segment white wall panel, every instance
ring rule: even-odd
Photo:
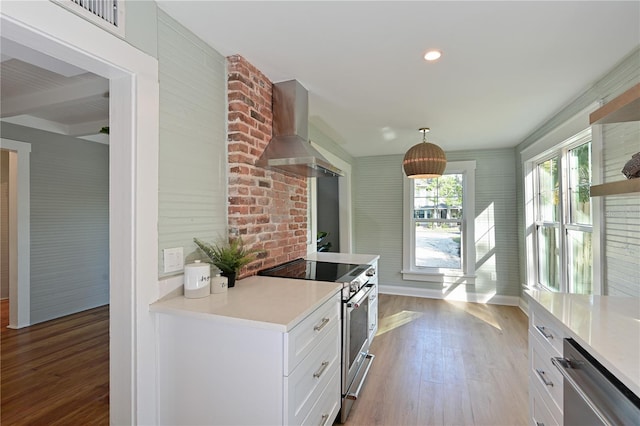
[[[31,322],[36,323],[78,312],[109,303],[109,146],[29,128],[2,123],[2,137],[31,143],[30,181],[31,185],[31,262],[30,266],[31,286]]]
[[[403,174],[401,166],[402,156],[393,156],[359,157],[354,159],[353,192],[354,252],[366,254],[380,254],[379,271],[379,284],[399,285],[403,282],[400,272],[402,268],[402,246],[403,226],[402,222],[403,206]]]
[[[610,295],[618,295],[640,297],[640,194],[621,195],[604,197],[604,211],[605,291]],[[621,171],[625,163],[631,159],[631,155],[640,152],[640,122],[631,122],[602,125],[603,141],[603,176],[604,182],[620,181],[625,179]]]
[[[212,49],[163,12],[158,10],[158,48],[160,91],[159,214],[159,277],[173,275],[163,273],[162,249],[182,246],[188,262],[194,255],[189,256],[195,249],[193,237],[213,241],[227,233],[227,199],[226,184],[227,180],[226,117],[226,67],[225,58]]]

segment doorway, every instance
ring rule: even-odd
[[[3,177],[3,197],[6,189],[6,205],[3,201],[2,213],[6,218],[6,241],[3,241],[3,266],[6,260],[6,271],[3,267],[3,290],[6,294],[6,298],[3,304],[3,317],[7,307],[9,314],[7,319],[9,328],[20,328],[30,324],[30,263],[30,175],[29,171],[31,144],[5,139],[0,139],[0,148],[3,154],[4,169],[2,173]],[[18,285],[23,282],[27,285]]]
[[[346,253],[352,253],[353,247],[353,239],[352,232],[353,228],[351,206],[352,202],[351,191],[352,168],[351,164],[345,161],[311,140],[311,145],[317,150],[331,163],[341,169],[343,173],[342,177],[333,178],[321,178],[311,179],[309,195],[311,213],[310,226],[311,235],[316,236],[318,231],[324,231],[320,226],[324,219],[320,219],[320,215],[323,214],[320,205],[319,185],[327,185],[324,191],[329,194],[330,202],[331,205],[328,214],[333,217],[332,222],[335,222],[335,214],[337,214],[337,226],[333,225],[336,233],[334,237],[340,250],[333,250],[331,251]],[[313,247],[310,253],[314,253],[317,247]],[[324,182],[327,179],[333,182]]]
[[[155,376],[156,365],[153,334],[153,320],[148,311],[148,304],[157,298],[157,287],[151,285],[157,276],[157,221],[158,87],[157,61],[121,40],[70,13],[51,2],[6,2],[0,15],[2,37],[44,54],[92,72],[109,80],[110,104],[109,185],[111,193],[109,198],[110,282],[110,421],[114,424],[156,423],[154,402]]]
[[[329,252],[340,252],[340,228],[339,205],[339,177],[323,177],[317,179],[317,217],[318,239],[323,235],[322,240],[318,242],[318,251]]]
[[[8,308],[5,304],[9,297],[9,151],[0,149],[0,298],[3,302],[2,313],[8,312]],[[2,326],[6,325],[3,321]],[[8,315],[6,321],[8,324]]]

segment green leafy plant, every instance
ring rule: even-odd
[[[242,240],[239,236],[238,238],[234,238],[223,244],[211,244],[194,238],[194,242],[199,248],[210,260],[213,264],[219,268],[222,272],[227,274],[237,272],[242,268],[256,259],[258,254],[266,252],[264,250],[258,249],[246,249]]]
[[[326,232],[324,231],[321,231],[317,232],[317,252],[328,252],[332,246],[332,243],[328,241],[324,241],[327,236],[330,235]]]

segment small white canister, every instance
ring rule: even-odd
[[[200,298],[208,296],[210,293],[210,265],[207,263],[202,263],[198,259],[194,263],[186,265],[184,269],[184,294],[186,298]]]
[[[227,291],[228,285],[228,281],[227,277],[221,275],[221,271],[216,267],[212,265],[211,276],[211,293],[214,294],[223,293]]]

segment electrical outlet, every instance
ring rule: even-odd
[[[175,248],[169,248],[163,250],[163,272],[166,273],[178,271],[184,269],[184,264],[183,247],[177,247]]]
[[[497,274],[494,270],[492,273],[491,271],[491,278],[489,278],[493,281],[497,281]]]

